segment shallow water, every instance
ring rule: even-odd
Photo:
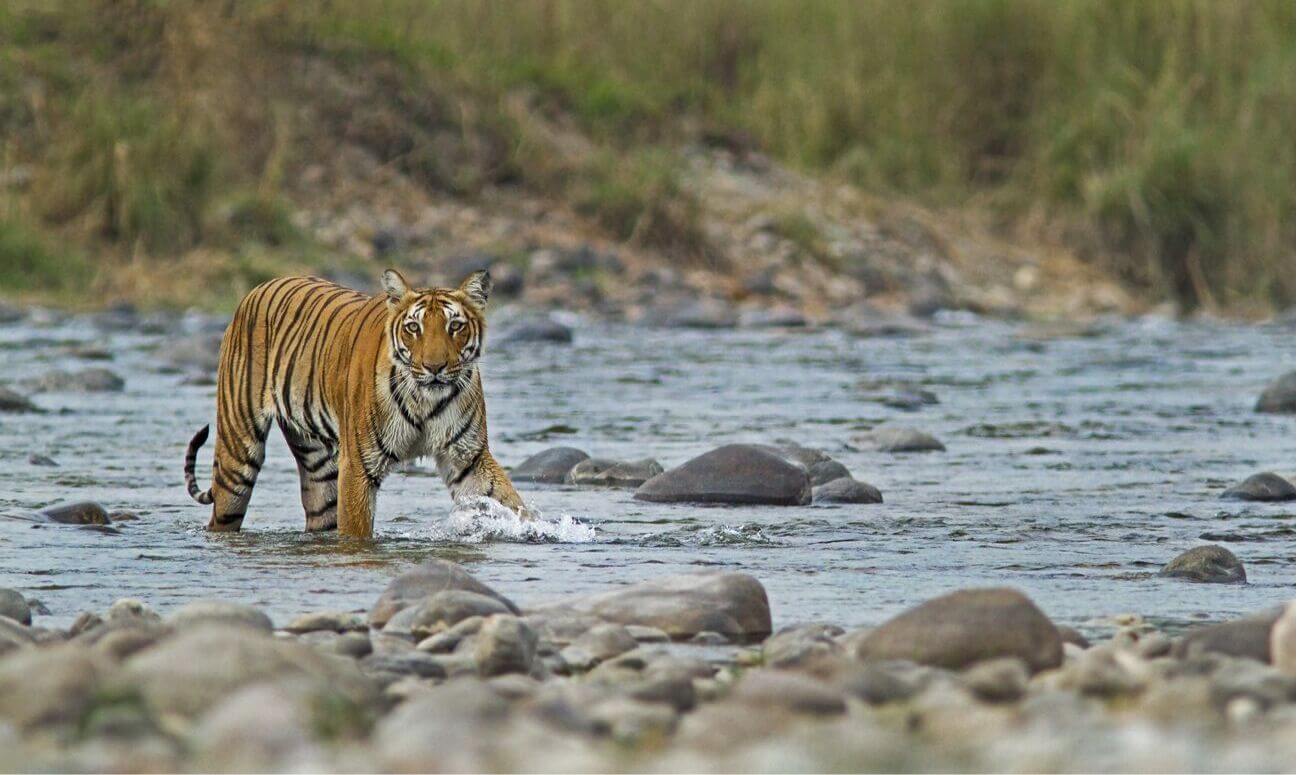
[[[275,430],[242,534],[206,534],[207,509],[189,500],[180,477],[184,446],[194,431],[215,416],[215,388],[183,385],[183,375],[163,372],[153,352],[164,336],[96,330],[86,318],[0,327],[0,380],[15,381],[56,368],[107,366],[127,379],[123,394],[39,394],[45,414],[0,415],[0,583],[42,600],[57,624],[130,595],[165,610],[198,597],[219,597],[263,606],[278,623],[309,609],[366,609],[392,575],[428,556],[450,558],[524,605],[643,578],[700,568],[751,572],[767,586],[777,625],[820,619],[848,626],[876,623],[906,607],[953,588],[995,584],[1022,587],[1057,621],[1100,632],[1107,615],[1131,611],[1176,627],[1262,609],[1295,595],[1295,504],[1246,504],[1218,499],[1221,489],[1258,470],[1295,471],[1295,418],[1252,413],[1255,397],[1272,378],[1294,366],[1294,328],[1116,320],[1082,336],[1042,339],[1023,336],[1019,325],[954,315],[915,337],[863,339],[837,330],[699,332],[578,324],[575,345],[489,346],[484,367],[494,453],[507,466],[556,443],[608,457],[655,457],[668,467],[727,442],[790,439],[826,450],[885,494],[883,505],[820,507],[708,507],[640,503],[626,490],[521,485],[521,492],[548,520],[526,537],[510,522],[451,508],[444,488],[426,463],[385,482],[373,544],[304,533],[293,460]],[[1154,577],[1161,564],[1185,549],[1210,540],[1228,546],[1245,561],[1250,583],[1238,586],[1197,584]],[[19,517],[53,503],[85,498],[142,516],[110,531],[26,522]],[[947,452],[890,456],[852,438],[883,422],[916,426],[941,438]],[[879,402],[892,383],[930,389],[940,401],[909,412]],[[78,361],[66,348],[87,342],[111,351],[111,362]],[[32,466],[31,453],[51,455],[59,467]],[[206,484],[211,444],[200,455],[199,480]]]

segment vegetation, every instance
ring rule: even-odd
[[[338,140],[358,143],[430,188],[470,197],[486,184],[518,184],[565,201],[618,237],[638,240],[676,259],[711,261],[673,150],[689,140],[755,149],[817,174],[839,177],[874,192],[948,208],[978,208],[1015,239],[1063,246],[1101,263],[1150,296],[1218,309],[1295,303],[1295,6],[1284,0],[1059,0],[822,0],[728,0],[617,2],[610,0],[374,0],[362,4],[322,0],[92,0],[88,2],[0,1],[0,170],[35,169],[30,185],[0,188],[0,213],[20,209],[31,238],[157,258],[211,244],[285,245],[296,240],[284,207],[303,193],[283,190],[282,169],[330,152]],[[563,117],[596,151],[579,159],[533,132],[528,115]],[[815,248],[794,217],[782,225]],[[294,119],[308,103],[319,120]]]

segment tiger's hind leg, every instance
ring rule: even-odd
[[[270,425],[270,418],[256,415],[250,417],[234,417],[218,411],[216,451],[212,474],[213,512],[207,529],[214,532],[237,531],[241,528],[256,480],[265,458],[265,443]]]
[[[306,520],[306,530],[310,532],[333,530],[337,528],[338,486],[338,469],[336,449],[324,441],[299,434],[282,422],[279,425],[296,460],[300,479],[300,492]]]

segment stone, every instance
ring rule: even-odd
[[[1211,583],[1244,583],[1246,579],[1246,572],[1240,560],[1228,549],[1215,545],[1197,546],[1179,555],[1162,567],[1158,575],[1168,577],[1183,578],[1191,581]]]
[[[560,656],[571,670],[585,671],[604,661],[638,647],[638,642],[628,631],[626,627],[616,624],[600,624],[589,630],[560,652]]]
[[[914,666],[907,662],[873,662],[865,664],[842,679],[841,686],[849,694],[871,705],[879,705],[905,701],[916,695],[921,688]]]
[[[102,368],[88,368],[75,371],[54,370],[37,377],[22,381],[23,385],[33,392],[76,392],[87,393],[110,392],[121,392],[125,386],[124,380],[112,371]]]
[[[301,615],[292,620],[285,630],[294,633],[304,633],[318,631],[346,632],[366,629],[366,623],[362,616],[348,612],[316,612]]]
[[[35,644],[35,637],[30,628],[6,616],[0,615],[0,656]]]
[[[223,600],[199,600],[187,604],[176,610],[167,620],[168,624],[178,630],[211,624],[248,627],[270,633],[273,629],[272,621],[266,614],[255,607]]]
[[[1073,644],[1082,649],[1088,649],[1091,645],[1087,638],[1081,634],[1078,630],[1073,627],[1066,625],[1058,625],[1057,629],[1061,637],[1063,643]]]
[[[532,670],[537,648],[537,635],[523,620],[515,616],[498,614],[487,618],[475,638],[473,653],[480,675],[488,677],[514,672],[528,673]]]
[[[361,658],[358,663],[365,674],[386,684],[408,677],[415,677],[423,679],[441,679],[447,676],[447,668],[436,656],[425,652],[413,650],[402,653],[382,653],[374,652]]]
[[[502,603],[512,613],[519,612],[514,604],[504,597],[480,582],[457,564],[434,558],[392,580],[369,612],[369,623],[376,628],[382,628],[394,614],[403,609],[421,602],[430,595],[440,592],[459,589],[491,597]]]
[[[24,396],[7,387],[0,386],[0,412],[7,413],[33,413],[41,411],[37,406]]]
[[[668,634],[662,630],[656,627],[637,625],[629,625],[624,629],[639,642],[646,643],[653,643],[666,642],[670,640]]]
[[[570,344],[573,340],[573,330],[568,326],[558,321],[548,317],[519,321],[513,324],[502,333],[497,341],[502,344],[541,343]]]
[[[1279,475],[1270,472],[1256,473],[1222,493],[1221,498],[1254,501],[1296,501],[1296,489],[1294,484]]]
[[[0,588],[0,615],[25,625],[30,625],[32,621],[30,606],[24,596],[16,590],[5,588]]]
[[[342,633],[334,642],[333,647],[334,652],[342,656],[359,659],[368,655],[373,652],[373,646],[368,633],[363,631],[350,631]]]
[[[223,334],[208,332],[174,337],[170,337],[161,344],[155,355],[158,360],[175,370],[193,373],[210,374],[217,371]]]
[[[1175,644],[1173,652],[1176,657],[1184,659],[1209,653],[1213,653],[1250,659],[1267,664],[1271,663],[1271,638],[1274,625],[1280,616],[1281,611],[1275,610],[1251,615],[1235,620],[1199,627],[1188,632]]]
[[[688,502],[777,505],[805,505],[811,502],[811,486],[807,471],[756,445],[730,444],[694,458],[647,481],[637,489],[634,498],[654,502]]]
[[[418,643],[416,649],[430,653],[448,653],[454,651],[465,639],[478,633],[484,621],[484,616],[471,616],[460,621],[450,628],[428,636]]]
[[[705,298],[688,301],[652,317],[660,325],[673,328],[703,329],[707,330],[733,328],[738,324],[738,317],[731,304],[716,299]]]
[[[619,461],[589,458],[578,463],[567,473],[566,482],[570,484],[618,487],[637,487],[665,470],[656,460],[648,458],[630,461]]]
[[[256,684],[234,692],[207,712],[197,723],[191,737],[194,753],[207,769],[225,771],[272,771],[290,769],[312,751],[309,726],[313,719],[312,709],[297,698],[289,687],[272,684]],[[338,708],[330,706],[331,718],[339,715]]]
[[[1296,604],[1294,600],[1287,604],[1282,614],[1274,623],[1270,633],[1270,659],[1272,664],[1286,675],[1296,676]]]
[[[957,591],[932,599],[893,618],[866,634],[857,644],[857,657],[866,660],[906,659],[919,664],[958,670],[983,660],[1005,657],[1019,658],[1032,673],[1059,666],[1063,658],[1061,637],[1056,627],[1024,593],[1008,588],[983,588]]]
[[[1110,698],[1135,694],[1146,688],[1146,680],[1137,672],[1134,655],[1113,647],[1099,646],[1084,652],[1076,659],[1071,660],[1064,669],[1052,675],[1053,683],[1056,687],[1091,697]]]
[[[85,647],[72,644],[61,644],[50,647],[23,649],[9,653],[0,663],[0,718],[22,729],[30,729],[50,724],[72,723],[83,717],[99,690],[100,679],[108,672],[104,660]]]
[[[1255,406],[1255,411],[1261,413],[1287,413],[1294,414],[1296,410],[1296,373],[1294,370],[1276,378],[1263,392],[1259,397]]]
[[[105,619],[110,626],[145,626],[149,627],[161,625],[162,621],[161,617],[142,601],[134,598],[122,598],[115,601],[110,607],[106,614]]]
[[[816,462],[807,467],[811,483],[814,488],[842,478],[852,478],[851,472],[841,463],[834,460],[825,460]]]
[[[880,451],[894,453],[907,453],[933,451],[943,451],[947,448],[932,435],[910,427],[882,427],[865,434],[861,438],[873,443]]]
[[[610,591],[580,596],[558,603],[554,607],[592,615],[610,622],[659,628],[675,641],[688,639],[701,632],[714,631],[734,640],[757,641],[771,634],[771,614],[766,592],[761,584],[750,575],[731,572],[702,572],[671,576],[628,585]]]
[[[755,706],[765,709],[782,708],[797,714],[820,716],[840,715],[846,712],[846,704],[841,693],[828,685],[802,674],[786,671],[758,669],[746,673],[727,697],[727,701],[747,706]]]
[[[512,481],[557,484],[564,483],[569,473],[576,465],[590,458],[586,452],[570,447],[554,447],[531,456],[509,471]]]
[[[82,501],[45,508],[38,513],[49,521],[61,524],[86,525],[111,525],[111,520],[106,509],[98,503],[87,501]]]
[[[498,731],[506,721],[510,708],[509,702],[480,680],[451,680],[414,696],[378,721],[372,737],[373,746],[383,764],[379,769],[403,772],[481,772],[495,769],[491,763],[501,761],[492,754],[500,754],[501,737]]]
[[[978,662],[964,671],[961,677],[962,682],[976,697],[989,702],[1012,702],[1021,699],[1028,689],[1029,676],[1024,664],[1020,659],[1008,657]]]
[[[811,624],[784,628],[765,640],[762,649],[762,657],[764,665],[774,668],[788,668],[804,666],[843,652],[835,638],[843,633],[842,629],[831,625],[821,624]]]
[[[463,590],[450,590],[431,595],[413,607],[414,612],[409,629],[416,638],[424,638],[453,626],[466,619],[473,617],[486,617],[496,614],[511,614],[515,612],[499,600],[489,596]]]
[[[58,463],[53,459],[45,455],[34,453],[28,456],[28,463],[32,465],[44,467],[57,467]]]
[[[842,477],[813,488],[812,495],[812,503],[827,504],[877,504],[883,502],[883,498],[879,490],[871,485],[849,477]]]

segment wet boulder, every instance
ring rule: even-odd
[[[591,458],[578,462],[566,475],[566,482],[572,484],[617,487],[637,487],[665,470],[656,460],[648,458],[630,461],[621,461]]]
[[[1255,501],[1296,501],[1296,489],[1294,484],[1277,474],[1270,472],[1261,472],[1253,475],[1223,492],[1221,498]]]
[[[1246,572],[1242,563],[1232,552],[1223,547],[1215,545],[1197,546],[1179,555],[1161,568],[1159,576],[1182,578],[1193,581],[1211,583],[1244,583],[1246,579]]]
[[[111,519],[107,510],[100,504],[90,501],[83,501],[53,506],[42,510],[38,513],[48,521],[61,524],[84,525],[111,525]]]
[[[5,588],[0,588],[0,615],[25,625],[30,625],[32,621],[31,612],[28,602],[22,594],[16,590]]]
[[[956,591],[928,601],[893,618],[866,634],[856,643],[857,657],[870,661],[905,659],[919,664],[958,670],[983,660],[1010,657],[1020,659],[1032,673],[1059,666],[1064,658],[1061,637],[1056,627],[1026,595],[1011,588],[985,588]]]
[[[719,633],[733,640],[755,640],[767,637],[771,632],[771,613],[765,589],[754,577],[740,573],[705,572],[671,576],[633,584],[605,592],[576,597],[548,607],[588,614],[609,622],[658,628],[675,640],[684,640],[707,631]]]
[[[0,386],[0,412],[7,413],[15,413],[38,412],[41,410],[27,398],[11,389],[6,387]]]
[[[646,481],[635,493],[635,499],[654,502],[686,502],[777,505],[805,505],[811,502],[811,484],[806,470],[757,445],[730,444],[701,455]]]
[[[863,434],[860,438],[873,444],[881,451],[893,453],[908,453],[934,451],[943,451],[947,448],[932,435],[911,427],[894,427],[890,426],[875,429],[869,433]]]
[[[463,620],[473,617],[485,617],[497,614],[508,614],[515,613],[502,601],[494,597],[466,590],[454,589],[433,594],[414,606],[414,611],[410,626],[411,632],[418,638],[423,638],[459,624]]]
[[[1212,653],[1255,660],[1266,664],[1272,661],[1271,642],[1273,629],[1282,612],[1280,608],[1262,612],[1234,620],[1200,627],[1189,631],[1175,644],[1173,654],[1181,659]]]
[[[1258,398],[1255,407],[1255,411],[1261,413],[1271,413],[1294,414],[1296,410],[1296,373],[1294,370],[1280,376],[1271,383]]]
[[[883,503],[883,499],[879,490],[873,486],[849,477],[840,477],[822,485],[813,488],[812,497],[814,503],[867,504]]]
[[[167,623],[176,630],[181,630],[209,624],[246,627],[268,633],[273,630],[272,621],[265,613],[255,607],[225,600],[198,600],[186,604],[178,609],[167,619]]]
[[[399,611],[422,602],[431,595],[450,590],[464,590],[492,598],[503,604],[510,612],[517,613],[518,609],[506,598],[479,581],[457,564],[434,558],[392,580],[369,612],[369,620],[372,627],[381,628]]]
[[[510,470],[510,478],[515,482],[528,482],[557,484],[565,482],[569,473],[575,466],[590,458],[587,453],[572,447],[553,447],[531,456]]]
[[[851,472],[840,462],[834,460],[818,461],[808,468],[811,483],[814,488],[842,478],[852,478]]]
[[[124,379],[106,368],[88,368],[73,371],[57,370],[23,381],[23,385],[33,392],[73,392],[84,393],[121,392],[125,386]]]

